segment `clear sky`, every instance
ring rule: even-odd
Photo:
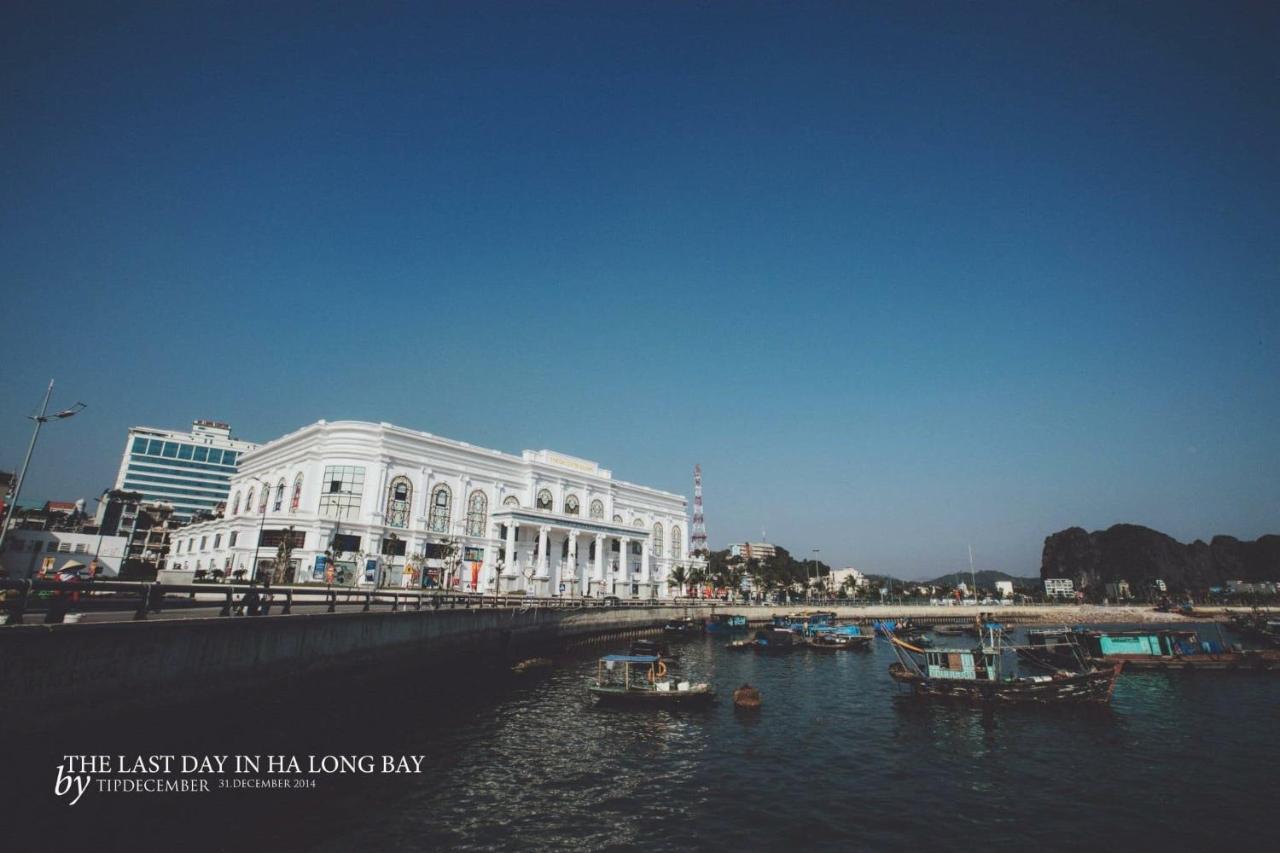
[[[980,567],[1034,575],[1045,535],[1071,525],[1149,524],[1181,539],[1280,532],[1280,10],[1272,3],[330,3],[8,3],[0,4],[0,312],[5,344],[0,396],[0,468],[20,464],[32,412],[50,376],[58,379],[54,406],[86,401],[85,413],[44,430],[24,498],[90,499],[113,480],[128,425],[184,427],[195,417],[229,420],[240,437],[264,441],[319,418],[384,420],[509,451],[547,447],[597,460],[624,479],[690,494],[693,463],[702,463],[712,546],[760,536],[831,562],[921,578],[966,566],[970,541]]]

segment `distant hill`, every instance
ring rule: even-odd
[[[1199,540],[1186,545],[1160,532],[1140,525],[1118,524],[1103,531],[1088,532],[1078,526],[1063,530],[1046,537],[1042,555],[1041,578],[1059,577],[1072,579],[1077,588],[1097,588],[1116,580],[1126,580],[1135,593],[1154,579],[1161,579],[1173,590],[1197,590],[1219,585],[1228,580],[1280,580],[1280,535],[1264,535],[1253,541],[1242,541],[1229,536],[1216,536],[1208,543]]]
[[[1019,577],[1010,575],[1004,572],[992,570],[983,570],[976,572],[976,584],[981,589],[994,589],[995,581],[1012,581],[1016,589],[1029,589],[1038,588],[1041,584],[1040,578]],[[957,586],[962,583],[972,587],[974,575],[969,572],[961,571],[948,574],[923,583],[941,586]]]

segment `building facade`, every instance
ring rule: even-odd
[[[683,496],[618,480],[597,463],[548,450],[508,454],[388,424],[320,421],[244,454],[230,483],[230,499],[222,518],[190,524],[176,534],[168,565],[171,570],[215,572],[244,577],[270,572],[277,580],[369,586],[438,587],[461,591],[560,596],[667,597],[669,572],[676,564],[689,564],[687,502]],[[279,545],[293,528],[288,566],[275,566]]]
[[[731,556],[738,556],[745,560],[753,559],[762,561],[776,556],[776,545],[764,542],[753,543],[747,542],[730,546]]]
[[[1043,583],[1046,596],[1051,597],[1070,597],[1074,595],[1074,584],[1071,578],[1046,578]]]
[[[55,574],[69,563],[95,568],[97,577],[116,577],[119,573],[126,546],[126,537],[67,531],[18,529],[10,531],[4,543],[3,565],[11,578],[16,579]]]
[[[114,489],[140,492],[146,502],[166,502],[174,507],[174,518],[189,519],[202,512],[211,513],[228,498],[231,480],[236,472],[240,454],[256,448],[256,444],[232,438],[229,424],[197,419],[190,433],[133,426],[129,431]]]

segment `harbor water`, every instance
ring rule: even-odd
[[[553,667],[515,674],[505,667],[396,670],[305,684],[117,719],[32,740],[9,733],[4,758],[11,768],[9,835],[28,849],[412,851],[445,850],[849,850],[1221,849],[1257,845],[1274,824],[1275,777],[1280,763],[1280,673],[1188,672],[1124,674],[1107,708],[1011,707],[987,709],[923,702],[901,694],[886,673],[893,652],[879,640],[868,651],[799,652],[771,657],[725,649],[723,635],[669,640],[683,671],[717,686],[720,699],[709,708],[672,711],[593,706],[583,691],[598,656],[626,644],[588,646],[556,657]],[[70,807],[51,795],[57,756],[66,753],[424,754],[423,773],[408,775],[333,774],[304,790],[219,790],[206,794],[96,795]],[[762,710],[735,710],[729,695],[746,681],[762,690]]]

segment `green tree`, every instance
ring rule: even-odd
[[[667,582],[669,587],[675,588],[679,590],[681,595],[686,595],[689,582],[690,573],[685,566],[681,564],[674,567],[669,574]]]

